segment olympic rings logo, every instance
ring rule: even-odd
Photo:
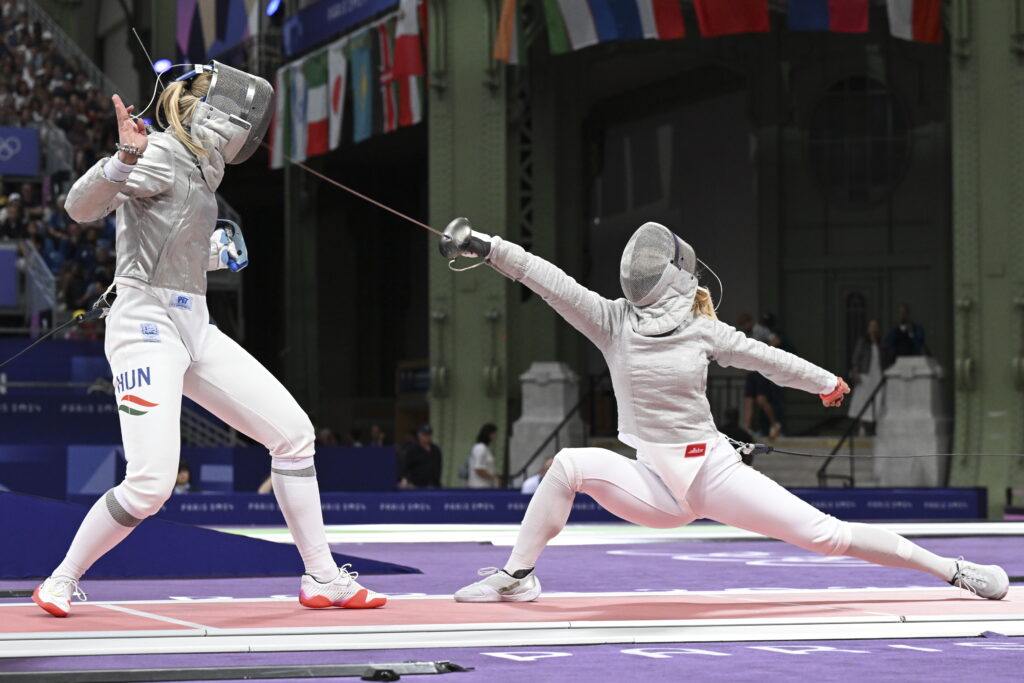
[[[20,152],[22,147],[21,140],[14,136],[4,138],[0,138],[0,161],[7,162]]]

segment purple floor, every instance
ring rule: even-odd
[[[784,588],[795,589],[930,586],[942,585],[934,578],[917,572],[875,566],[847,557],[824,557],[777,541],[749,541],[741,542],[690,542],[597,546],[553,546],[546,550],[537,567],[545,590],[556,592],[617,592],[677,590],[722,590],[752,588]],[[333,549],[421,568],[423,574],[368,576],[363,581],[375,590],[397,594],[447,594],[476,579],[477,568],[503,565],[510,548],[472,543],[350,544]],[[127,600],[224,597],[245,598],[298,594],[298,576],[242,579],[133,580],[85,580],[82,585],[92,600]],[[1011,576],[1024,576],[1024,543],[1016,537],[920,538],[919,544],[937,554],[954,557],[962,555],[978,563],[1002,565]],[[0,581],[0,589],[33,588],[36,581]]]
[[[1021,681],[1024,668],[1024,639],[993,638],[957,639],[685,644],[423,650],[97,657],[0,660],[0,671],[24,671],[243,665],[269,665],[450,660],[477,671],[443,676],[436,680],[499,682],[567,678],[588,681],[692,680],[764,681],[808,679],[819,681],[872,680],[928,681],[957,679],[984,681]],[[938,580],[916,572],[874,566],[849,558],[822,557],[778,541],[657,543],[610,546],[553,546],[546,551],[537,569],[546,590],[580,592],[789,588],[939,586]],[[342,549],[359,555],[419,567],[423,575],[365,576],[365,583],[375,589],[396,594],[445,594],[475,579],[476,568],[503,564],[509,549],[482,544],[348,544]],[[297,594],[297,577],[123,581],[85,581],[83,587],[93,600],[120,600],[265,597]],[[1024,545],[1018,537],[921,538],[920,545],[943,556],[964,556],[977,562],[1001,564],[1013,578],[1024,576]],[[33,588],[34,581],[0,581],[0,589]]]
[[[42,671],[119,668],[290,665],[448,660],[476,670],[433,677],[410,677],[405,680],[500,683],[506,681],[683,681],[944,681],[953,680],[994,682],[1020,681],[1024,650],[1024,639],[988,638],[787,642],[757,642],[514,648],[459,648],[440,650],[353,651],[141,656],[0,660],[1,671]],[[311,679],[274,679],[308,683]]]

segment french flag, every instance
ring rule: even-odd
[[[804,31],[826,31],[850,33],[860,33],[867,32],[869,23],[869,0],[788,0],[788,25],[791,30]]]
[[[673,39],[685,36],[680,0],[557,0],[559,17],[548,16],[549,22],[561,20],[573,51],[601,42],[637,39]]]
[[[887,0],[887,8],[891,34],[895,37],[912,41],[932,43],[942,43],[942,0]]]

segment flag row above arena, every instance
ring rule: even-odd
[[[600,43],[625,40],[646,39],[666,40],[684,38],[686,34],[682,5],[693,5],[700,33],[704,38],[741,33],[767,32],[771,30],[769,0],[539,0],[543,8],[550,51],[555,54],[578,50]],[[871,0],[787,0],[787,28],[797,31],[826,31],[848,33],[868,32]],[[942,0],[886,0],[889,27],[892,35],[901,39],[934,43],[942,43]],[[519,63],[521,52],[518,10],[524,0],[504,0],[493,58],[513,64]]]
[[[341,141],[346,95],[351,97],[353,143],[422,121],[426,30],[425,0],[400,0],[398,11],[307,56],[281,67],[276,74],[276,109],[272,137],[271,167],[280,169],[287,157],[297,162],[336,149]],[[551,53],[560,54],[611,41],[642,39],[668,40],[686,37],[682,5],[692,3],[702,37],[771,31],[769,0],[536,0],[543,9]],[[870,0],[787,0],[787,23],[790,30],[855,33],[868,31]],[[890,32],[897,38],[925,42],[942,43],[942,0],[886,0]],[[519,8],[523,0],[504,0],[494,47],[494,58],[513,64],[520,62]]]
[[[276,107],[272,136],[271,168],[282,168],[285,160],[302,161],[335,149],[340,145],[346,96],[351,96],[352,142],[421,122],[423,113],[424,42],[421,30],[423,0],[401,0],[399,10],[350,36],[346,36],[317,51],[278,69],[275,83]]]

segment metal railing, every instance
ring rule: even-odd
[[[25,285],[25,310],[26,316],[31,316],[37,313],[55,309],[57,300],[56,287],[56,279],[44,260],[31,241],[26,239],[22,241],[22,253],[24,261]]]
[[[96,65],[71,37],[67,35],[56,21],[51,17],[33,0],[23,0],[25,10],[30,21],[40,23],[44,30],[51,33],[56,47],[64,56],[72,56],[78,60],[82,69],[86,74],[93,85],[102,90],[108,95],[119,91],[115,83],[105,75],[101,69]]]
[[[864,405],[850,423],[837,444],[833,448],[828,456],[817,472],[817,476],[820,487],[827,487],[828,479],[846,480],[844,487],[855,487],[855,464],[853,438],[855,430],[859,429],[864,415],[868,409],[873,407],[886,383],[887,378],[883,375],[882,379],[869,396]],[[829,467],[845,443],[849,443],[849,474],[833,474],[827,472]]]

